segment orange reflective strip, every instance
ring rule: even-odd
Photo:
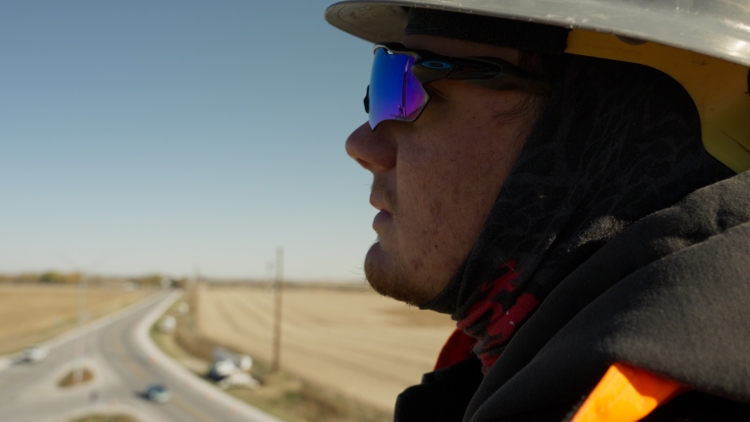
[[[617,363],[611,366],[574,416],[571,422],[636,422],[651,413],[656,407],[683,391],[683,387],[677,382],[662,378],[632,366],[621,363]]]

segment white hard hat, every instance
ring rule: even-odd
[[[707,151],[735,171],[740,172],[750,169],[750,104],[748,67],[750,63],[750,3],[715,0],[428,0],[403,1],[351,0],[333,4],[325,12],[326,20],[339,29],[374,43],[401,41],[407,22],[409,8],[426,8],[547,24],[570,28],[565,52],[642,64],[664,71],[684,86],[693,99],[700,114],[703,141]]]
[[[702,0],[471,0],[452,1],[444,0],[390,1],[364,0],[341,1],[329,7],[325,14],[326,20],[334,26],[363,39],[373,42],[401,40],[407,17],[406,7],[429,8],[535,22],[578,29],[584,29],[646,40],[750,66],[750,4],[746,2],[737,2]]]

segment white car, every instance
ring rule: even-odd
[[[37,363],[43,360],[47,357],[48,353],[48,349],[45,347],[36,345],[26,348],[22,353],[22,359],[30,363]]]

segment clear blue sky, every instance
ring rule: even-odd
[[[285,275],[296,280],[362,279],[362,260],[375,235],[370,226],[375,213],[368,203],[370,176],[345,155],[343,144],[348,134],[366,119],[362,105],[372,57],[370,45],[327,25],[322,14],[332,0],[244,1],[17,1],[0,3],[0,273],[82,269],[104,274],[131,275],[154,273],[189,276],[198,267],[203,275],[218,277],[264,277],[277,245],[285,246]]]

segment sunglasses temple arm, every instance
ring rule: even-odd
[[[363,101],[364,103],[365,112],[369,114],[369,86],[368,84],[366,95]]]
[[[552,92],[553,84],[549,81],[540,79],[536,80],[518,77],[517,76],[500,73],[494,77],[486,79],[465,79],[466,82],[470,83],[490,89],[497,90],[522,91],[534,94],[544,95],[548,95]]]

